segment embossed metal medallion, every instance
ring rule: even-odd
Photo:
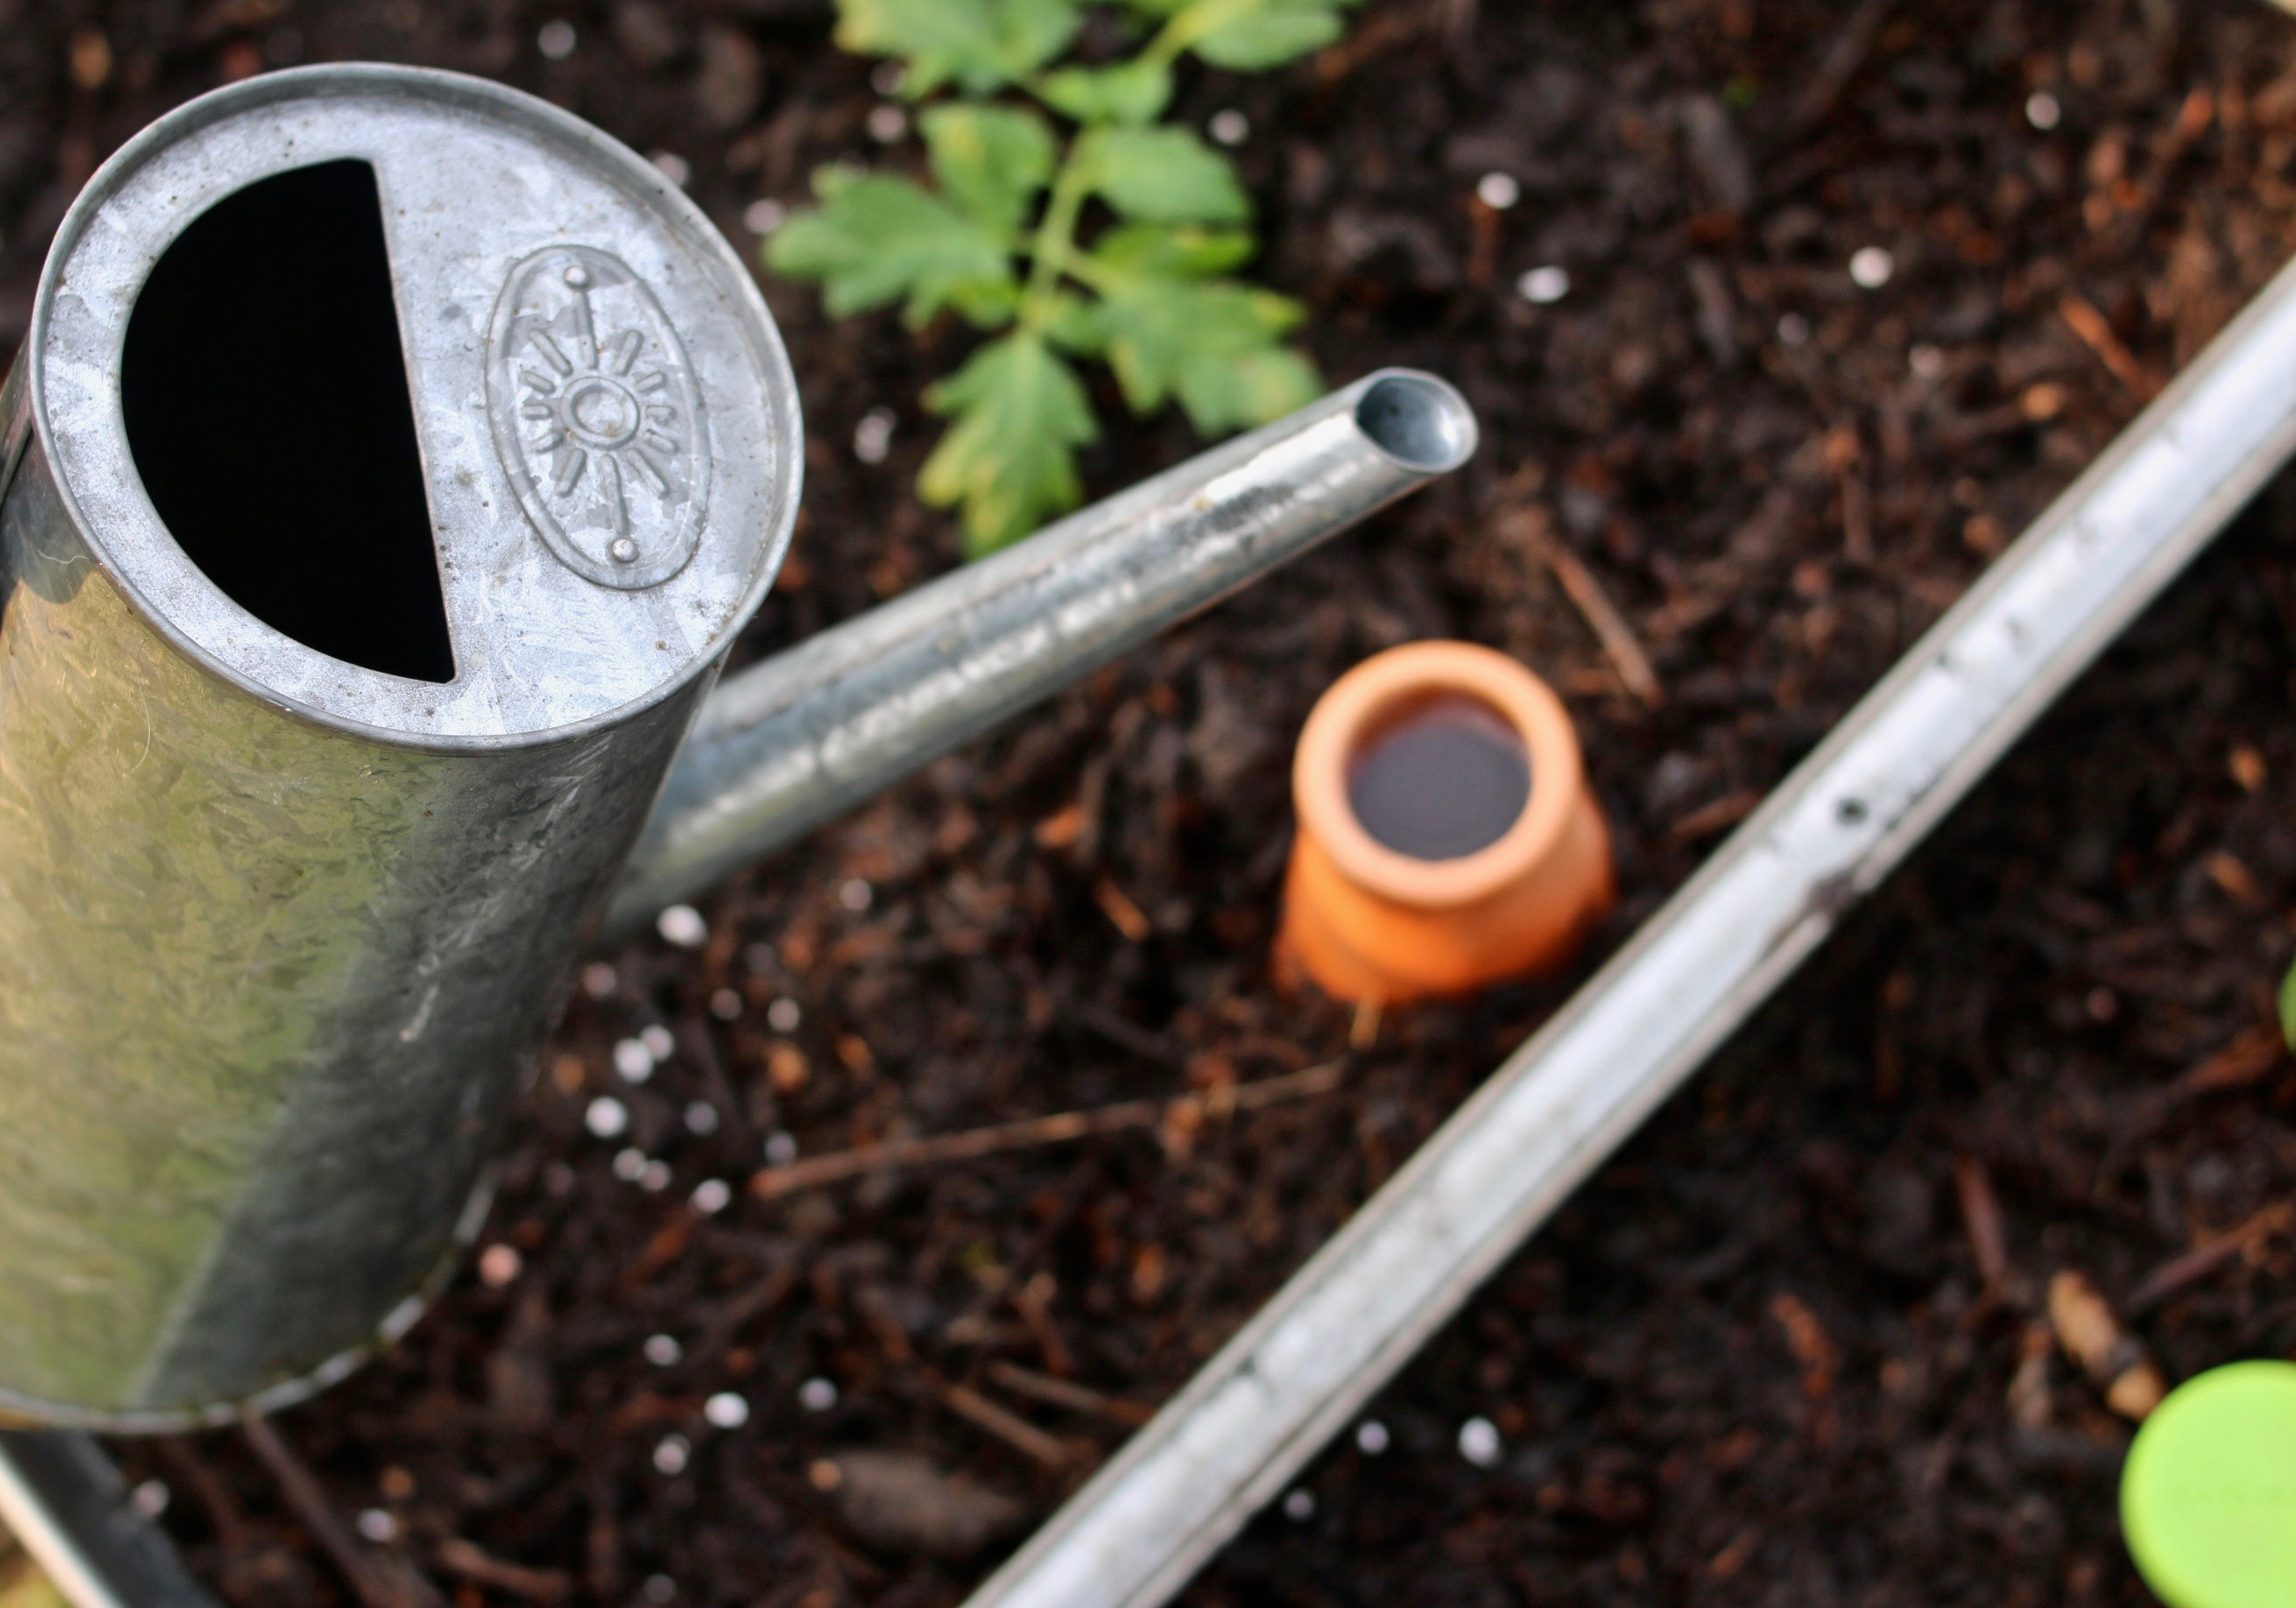
[[[619,258],[593,248],[562,244],[529,255],[512,269],[498,301],[492,325],[487,374],[492,434],[520,503],[554,556],[596,584],[624,589],[649,588],[676,574],[693,557],[705,514],[710,467],[699,396],[687,357],[652,292]]]

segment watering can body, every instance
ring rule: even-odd
[[[276,74],[197,101],[146,130],[95,177],[61,231],[5,399],[4,608],[0,623],[0,1409],[42,1421],[152,1430],[289,1399],[325,1382],[411,1322],[478,1215],[498,1125],[593,918],[734,636],[769,583],[792,523],[801,452],[792,376],[750,277],[709,223],[647,164],[572,118],[516,93],[454,76],[381,67]],[[313,207],[372,235],[375,262],[310,260]],[[397,476],[413,525],[378,525]],[[391,539],[417,544],[401,574],[371,550]],[[358,275],[384,298],[358,320]]]
[[[726,652],[772,580],[793,525],[802,450],[792,375],[750,275],[700,213],[647,163],[575,119],[513,91],[449,74],[352,64],[275,74],[210,94],[153,124],[100,170],[61,227],[0,411],[0,1419],[137,1432],[222,1421],[316,1391],[410,1325],[483,1217],[494,1143],[588,934],[624,932],[1467,459],[1473,414],[1448,385],[1407,370],[1372,375],[714,686]]]

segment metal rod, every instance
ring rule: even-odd
[[[1964,795],[2000,754],[2251,496],[2296,447],[2296,267],[2286,268],[1906,657],[1666,907],[1468,1102],[1147,1427],[971,1598],[968,1608],[1149,1608],[1168,1599],[1302,1466]]]
[[[925,764],[1468,459],[1478,439],[1472,409],[1448,383],[1414,371],[1382,371],[1262,430],[1218,447],[727,680],[708,701],[614,895],[604,929],[622,932],[852,808]]]
[[[123,1479],[94,1438],[78,1432],[0,1432],[0,1518],[63,1596],[78,1608],[218,1608],[216,1599],[192,1579],[164,1535],[133,1511]]]

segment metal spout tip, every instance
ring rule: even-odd
[[[1355,424],[1375,447],[1404,467],[1425,474],[1443,474],[1461,467],[1477,450],[1479,431],[1472,408],[1454,386],[1434,375],[1415,370],[1390,370],[1371,377],[1357,401],[1354,413]]]

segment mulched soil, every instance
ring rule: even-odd
[[[707,946],[634,945],[587,975],[512,1138],[488,1241],[499,1286],[471,1273],[392,1356],[277,1423],[271,1463],[236,1434],[120,1446],[199,1570],[235,1604],[337,1604],[345,1583],[275,1471],[308,1467],[385,1598],[499,1602],[948,1604],[1191,1372],[1568,991],[1571,977],[1368,1023],[1270,984],[1266,956],[1287,840],[1289,743],[1319,688],[1370,651],[1420,636],[1472,636],[1532,663],[1572,702],[1627,891],[1595,953],[1620,940],[2272,271],[2296,236],[2296,24],[2251,0],[1528,3],[1374,0],[1346,44],[1276,77],[1191,76],[1185,115],[1242,109],[1272,282],[1310,302],[1309,340],[1332,375],[1412,362],[1452,374],[1481,410],[1488,448],[1470,471],[1141,653],[709,900]],[[2260,1028],[2289,948],[2296,792],[2296,513],[2283,485],[2144,620],[1829,948],[1381,1397],[1382,1454],[1346,1442],[1186,1593],[1192,1604],[2142,1604],[2112,1514],[2128,1424],[2059,1340],[2074,1275],[2174,1379],[2234,1358],[2296,1352],[2296,1081]],[[0,0],[0,343],[20,337],[45,236],[95,160],[167,103],[266,64],[365,55],[501,75],[690,165],[693,192],[738,241],[751,200],[801,201],[809,168],[836,157],[915,164],[914,143],[876,144],[870,64],[835,53],[818,6],[794,0],[545,7],[511,0]],[[907,492],[930,437],[917,392],[962,355],[962,331],[824,321],[811,291],[772,284],[814,432],[797,554],[743,651],[793,642],[954,563],[954,535]],[[1341,1090],[1190,1131],[1181,1125],[690,1215],[696,1183],[747,1177],[775,1135],[803,1154],[1270,1077],[1338,1061]],[[1558,546],[1619,606],[1661,692],[1644,698],[1555,578]],[[1104,492],[1192,450],[1166,419],[1113,430],[1088,468]],[[625,1182],[581,1112],[611,1092],[668,1183]],[[658,1026],[675,1049],[643,1087],[617,1080],[611,1046]],[[858,462],[855,427],[876,406],[897,414],[890,461]],[[1569,295],[1534,306],[1515,286],[1540,265],[1568,269]],[[1472,1417],[1498,1432],[1488,1467],[1456,1449]],[[1488,171],[1520,181],[1511,210],[1472,199]],[[1868,247],[1888,253],[1886,283],[1861,285],[1848,265]],[[551,18],[577,25],[568,61],[537,52]],[[704,1417],[718,1391],[749,1404],[738,1430]]]

